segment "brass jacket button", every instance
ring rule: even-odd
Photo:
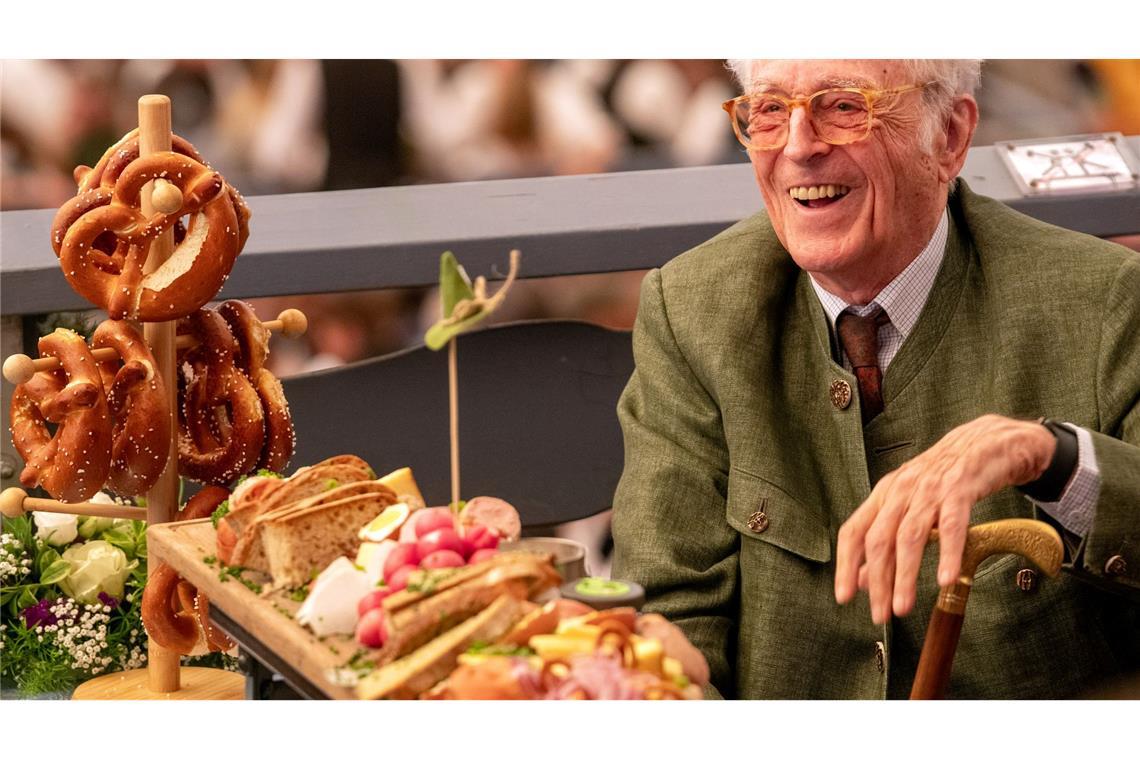
[[[833,380],[830,386],[830,398],[833,405],[837,409],[841,410],[846,409],[850,405],[852,397],[852,392],[850,384],[844,380]]]
[[[1025,592],[1030,592],[1034,590],[1036,586],[1038,575],[1037,571],[1031,568],[1024,568],[1019,570],[1016,576],[1016,584],[1019,589]]]
[[[1127,563],[1123,556],[1119,555],[1113,555],[1106,562],[1104,571],[1106,575],[1113,576],[1124,575],[1127,571]]]
[[[877,670],[881,673],[885,673],[885,644],[881,641],[877,641],[875,645],[875,654]]]
[[[755,533],[763,533],[769,526],[769,518],[762,509],[751,514],[748,520],[748,528]]]

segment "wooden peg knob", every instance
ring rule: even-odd
[[[0,514],[9,518],[17,518],[24,514],[24,502],[27,497],[27,493],[23,490],[17,487],[12,487],[0,492]]]
[[[156,211],[165,214],[173,214],[182,207],[183,199],[182,193],[177,186],[163,179],[157,179],[154,183],[151,199],[151,204]]]
[[[14,384],[21,384],[30,381],[36,372],[33,359],[27,355],[21,354],[13,354],[5,360],[2,371],[5,378],[10,382]]]
[[[307,329],[307,318],[304,313],[296,309],[288,309],[278,314],[278,319],[281,324],[282,334],[288,337],[296,337],[305,333]]]

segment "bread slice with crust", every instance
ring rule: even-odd
[[[269,568],[260,543],[260,530],[254,527],[259,517],[290,506],[305,499],[325,493],[344,484],[372,480],[376,475],[363,459],[350,455],[341,455],[300,470],[260,499],[248,499],[237,505],[231,504],[231,510],[219,523],[218,556],[224,563],[265,571]]]
[[[291,508],[259,518],[254,528],[259,530],[268,570],[275,587],[291,587],[307,583],[317,573],[340,555],[355,556],[360,542],[359,529],[396,501],[395,492],[374,481],[375,486],[362,490],[363,483],[344,487],[366,491],[333,500],[317,499],[315,503]]]
[[[525,613],[525,602],[509,594],[502,594],[481,612],[425,644],[406,656],[374,671],[363,678],[356,687],[356,695],[362,699],[376,699],[380,698],[409,699],[415,698],[445,678],[456,666],[459,656],[477,641],[494,641],[506,633]]]

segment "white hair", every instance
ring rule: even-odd
[[[911,83],[932,83],[923,90],[923,100],[928,114],[921,127],[922,143],[932,144],[936,128],[948,118],[955,98],[960,95],[974,96],[980,84],[982,59],[907,59],[902,61]],[[745,93],[751,89],[757,61],[752,59],[728,59],[726,63]]]

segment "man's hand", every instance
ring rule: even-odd
[[[1032,482],[1046,470],[1057,445],[1053,434],[1040,424],[987,415],[954,429],[929,449],[879,480],[869,497],[839,529],[835,589],[837,602],[846,603],[855,597],[856,588],[869,590],[873,623],[884,624],[892,612],[897,616],[907,615],[914,606],[917,573],[932,528],[939,528],[940,555],[938,581],[941,586],[951,585],[958,577],[972,505],[1005,487]]]

